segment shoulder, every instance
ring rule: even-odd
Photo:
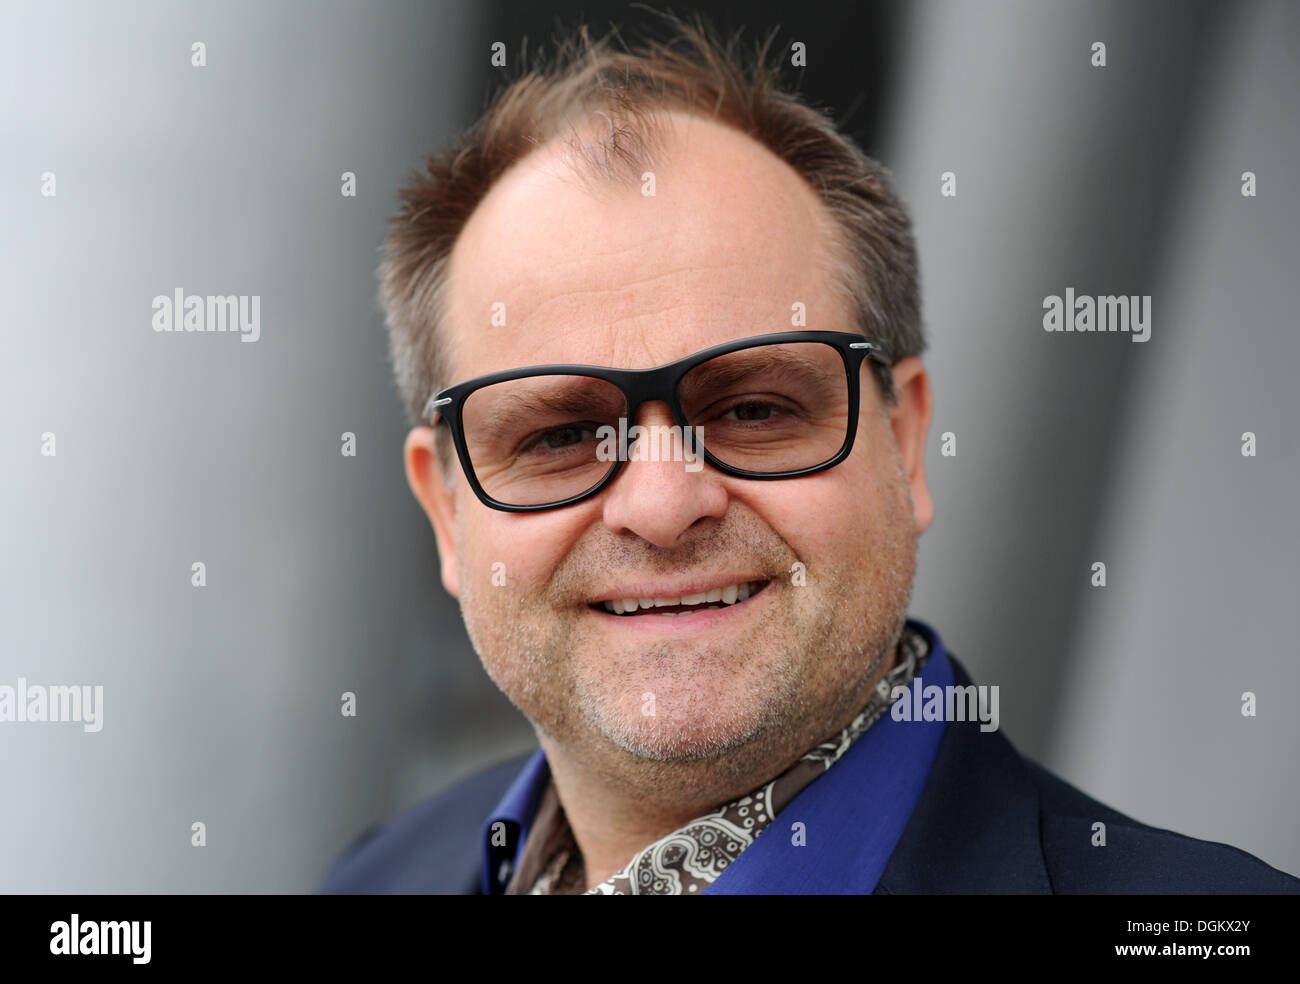
[[[478,891],[483,824],[530,756],[516,757],[476,773],[423,800],[395,818],[366,830],[339,856],[317,890],[322,893],[472,894]]]
[[[1095,800],[1034,761],[1022,759],[1040,797],[1041,841],[1050,879],[1055,893],[1234,894],[1300,894],[1300,880],[1238,848],[1143,824]]]
[[[984,733],[976,723],[949,722],[921,795],[877,889],[882,894],[962,893],[1109,894],[1300,894],[1300,880],[1239,849],[1143,824],[1098,801],[1020,753],[998,729]],[[966,686],[973,681],[949,651],[956,684]]]

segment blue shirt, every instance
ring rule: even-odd
[[[703,891],[712,894],[870,893],[874,888],[909,819],[928,776],[946,726],[946,722],[901,720],[886,712],[834,764],[800,792],[773,821],[771,826]],[[536,750],[483,826],[482,890],[486,894],[502,894],[519,859],[551,775],[543,750]],[[951,663],[937,631],[922,621],[909,619],[907,623],[927,638],[931,652],[912,686],[949,686],[954,683]],[[799,838],[788,836],[795,822],[802,824]]]

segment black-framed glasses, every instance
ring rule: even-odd
[[[794,478],[821,472],[843,461],[852,451],[860,402],[860,366],[867,357],[889,367],[891,357],[882,343],[852,332],[795,331],[762,335],[721,344],[656,368],[634,370],[582,365],[548,365],[513,369],[477,377],[439,391],[425,405],[426,420],[448,424],[464,474],[479,499],[490,508],[511,512],[534,512],[572,505],[596,495],[616,478],[625,461],[674,454],[692,471],[706,464],[730,476],[764,480]],[[676,425],[648,428],[633,426],[642,403],[662,400],[670,409]]]

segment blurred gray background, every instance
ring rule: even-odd
[[[1,892],[306,892],[361,829],[480,767],[532,747],[532,730],[484,675],[437,577],[433,538],[401,474],[404,421],[390,376],[372,269],[397,187],[417,161],[475,118],[494,79],[490,43],[541,45],[580,8],[497,2],[9,4],[0,9],[1,265],[7,307],[0,375],[0,683],[102,684],[105,726],[0,724]],[[937,517],[923,540],[912,613],[932,624],[980,682],[1000,685],[1003,730],[1018,747],[1106,803],[1145,822],[1237,846],[1300,873],[1300,721],[1284,694],[1300,690],[1293,625],[1296,584],[1300,340],[1291,296],[1300,262],[1299,126],[1300,15],[1295,4],[954,2],[702,7],[720,24],[808,44],[802,84],[890,168],[916,220],[936,407],[927,466]],[[1153,295],[1153,338],[1044,333],[1041,300],[1070,286],[1081,293]],[[174,291],[262,296],[262,339],[154,333],[150,300]],[[620,2],[582,5],[596,27],[647,21]],[[957,198],[939,196],[940,174],[957,173]],[[341,172],[357,173],[358,197],[340,196]],[[1108,587],[1090,587],[1091,563],[1107,563]],[[1241,197],[1244,170],[1258,174],[1258,198]],[[342,692],[357,693],[358,717],[340,716]],[[193,822],[207,824],[207,848],[190,847]],[[207,67],[190,66],[192,42],[207,44]],[[943,432],[957,434],[957,457],[938,454]],[[1246,430],[1258,434],[1258,457],[1239,454]],[[193,562],[207,564],[207,587],[190,587]],[[1258,695],[1258,717],[1240,715],[1245,690]],[[357,434],[357,457],[340,455],[342,432]],[[1088,62],[1096,40],[1108,45],[1104,70]],[[56,433],[57,456],[40,455],[42,433]],[[57,196],[40,195],[45,171],[56,173]]]

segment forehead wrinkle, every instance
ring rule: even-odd
[[[636,310],[603,319],[596,315],[578,319],[568,316],[521,326],[521,332],[532,330],[544,337],[549,345],[553,339],[563,340],[576,331],[604,327],[604,350],[612,353],[599,364],[620,368],[654,368],[713,344],[719,339],[692,339],[695,331],[742,323],[751,326],[744,336],[761,334],[764,323],[771,324],[779,317],[784,317],[783,308],[764,316],[752,297],[718,289],[711,292],[703,306],[673,293],[660,294],[652,304],[639,305]],[[669,331],[670,337],[653,337],[657,330]],[[592,351],[591,339],[587,339],[586,351]],[[585,355],[580,361],[591,364],[591,359]]]
[[[691,264],[648,275],[615,287],[566,289],[536,301],[530,299],[519,314],[519,300],[507,300],[512,334],[545,339],[547,344],[564,339],[577,330],[608,326],[608,341],[629,340],[638,333],[629,323],[655,320],[677,308],[689,308],[680,317],[672,319],[692,328],[737,319],[752,323],[757,331],[763,320],[784,316],[784,306],[763,316],[754,309],[759,303],[752,294],[744,294],[730,284],[707,284],[707,290],[700,296],[683,298],[681,290],[665,289],[651,292],[645,298],[631,296],[667,279],[697,274],[706,279],[714,272]],[[647,344],[644,367],[657,365],[672,359],[653,352]],[[734,261],[723,265],[744,268],[744,264]]]
[[[518,313],[519,294],[524,293],[523,312],[511,319],[521,331],[535,323],[545,324],[556,307],[570,304],[581,307],[590,302],[598,317],[601,309],[609,309],[612,320],[623,321],[654,314],[682,303],[682,289],[705,288],[690,302],[703,301],[707,309],[715,312],[733,309],[737,301],[760,305],[769,299],[742,290],[740,283],[754,278],[754,264],[746,262],[733,252],[706,265],[694,261],[624,280],[615,285],[594,287],[565,285],[558,289],[535,278],[499,293],[515,299],[507,306]],[[824,292],[824,283],[793,290],[793,294],[817,295]],[[682,282],[656,290],[656,284],[680,277]],[[733,284],[724,274],[738,270],[742,275]],[[782,298],[782,305],[771,314],[786,318],[786,307]],[[598,271],[590,268],[582,279],[589,281],[596,278]],[[572,317],[571,312],[561,312],[553,319],[558,322]],[[639,251],[642,244],[629,244],[625,252]],[[820,281],[824,275],[815,267],[811,272]],[[536,300],[526,295],[537,293],[549,295]],[[636,292],[645,292],[650,296],[643,298],[633,297]],[[777,263],[774,268],[784,273],[783,265]]]
[[[535,317],[548,306],[560,301],[587,298],[597,299],[608,298],[620,298],[662,280],[686,273],[703,272],[697,266],[689,265],[667,270],[610,287],[584,288],[569,288],[553,294],[535,305],[532,311],[525,318]]]

